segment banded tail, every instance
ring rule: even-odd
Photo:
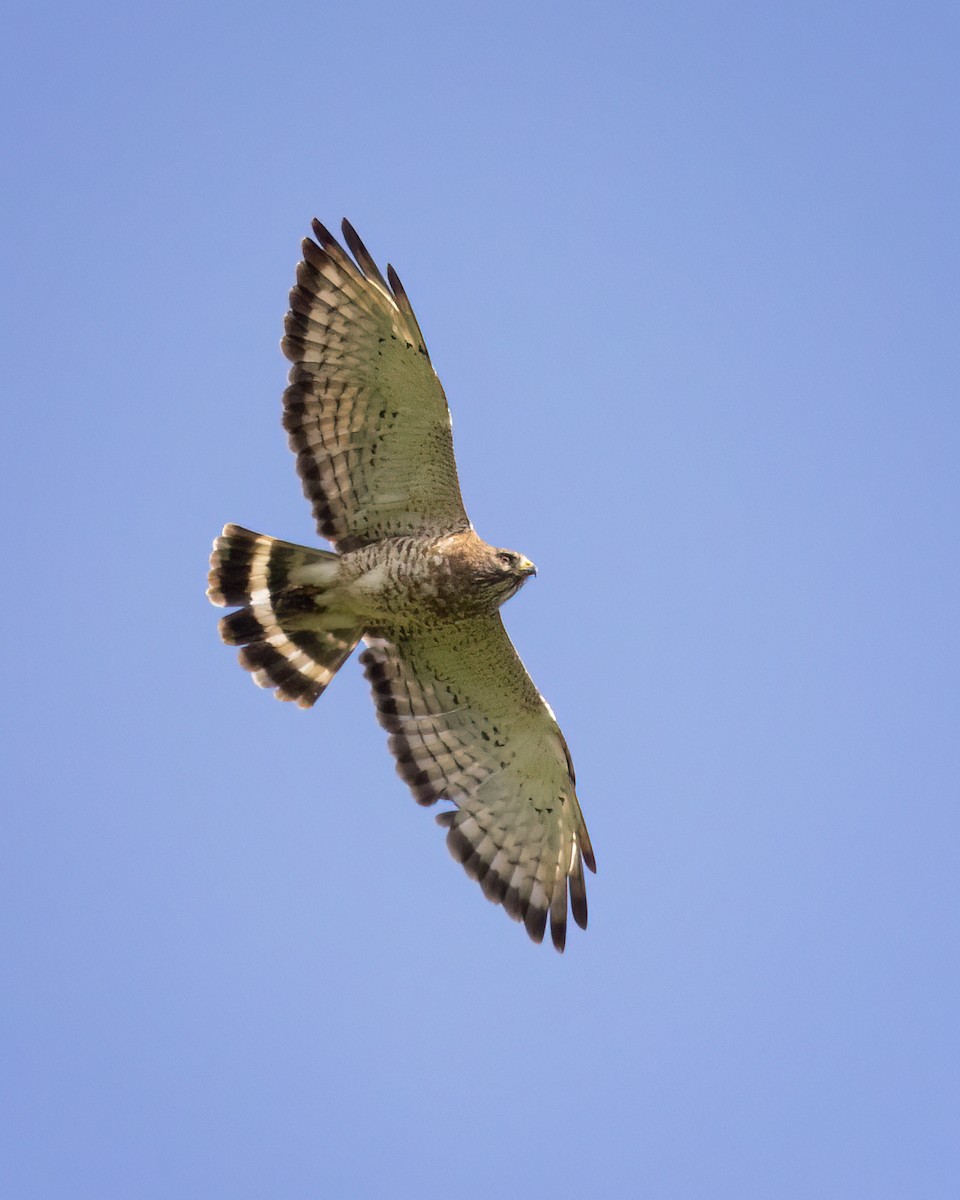
[[[214,543],[210,563],[207,596],[217,606],[242,606],[220,620],[220,633],[224,643],[240,646],[239,660],[260,687],[276,688],[277,699],[292,701],[305,708],[314,704],[356,645],[363,631],[352,616],[336,609],[335,592],[339,577],[339,556],[334,553],[300,546],[228,524]]]

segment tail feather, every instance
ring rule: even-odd
[[[238,658],[260,687],[275,688],[277,697],[307,707],[313,705],[356,645],[363,631],[348,614],[337,610],[335,593],[339,569],[338,555],[269,537],[229,524],[215,541],[210,561],[208,596],[215,605],[242,607],[220,620],[220,634],[225,643],[242,647]]]

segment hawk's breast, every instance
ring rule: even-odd
[[[388,538],[343,556],[343,577],[352,606],[359,615],[376,622],[397,622],[405,625],[450,621],[492,610],[488,598],[477,582],[473,549],[464,539],[470,537],[479,542],[475,534],[425,538],[409,537]]]

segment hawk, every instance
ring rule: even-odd
[[[303,244],[281,346],[292,365],[283,398],[285,427],[320,534],[334,545],[335,552],[297,545],[228,524],[213,545],[207,594],[214,604],[237,608],[219,622],[223,642],[241,647],[238,658],[257,684],[305,708],[313,705],[361,639],[366,644],[360,658],[397,770],[419,803],[453,802],[439,817],[450,851],[485,892],[540,943],[549,917],[553,946],[564,949],[568,906],[581,929],[588,924],[583,865],[595,872],[593,851],[577,798],[571,756],[551,709],[533,684],[504,629],[498,610],[537,571],[526,556],[483,542],[466,516],[457,476],[448,406],[406,293],[392,266],[385,279],[347,220],[341,227],[352,258],[319,221]]]

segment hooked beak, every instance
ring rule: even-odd
[[[519,573],[525,578],[532,576],[536,576],[537,572],[535,564],[525,557],[521,557],[517,568]]]

